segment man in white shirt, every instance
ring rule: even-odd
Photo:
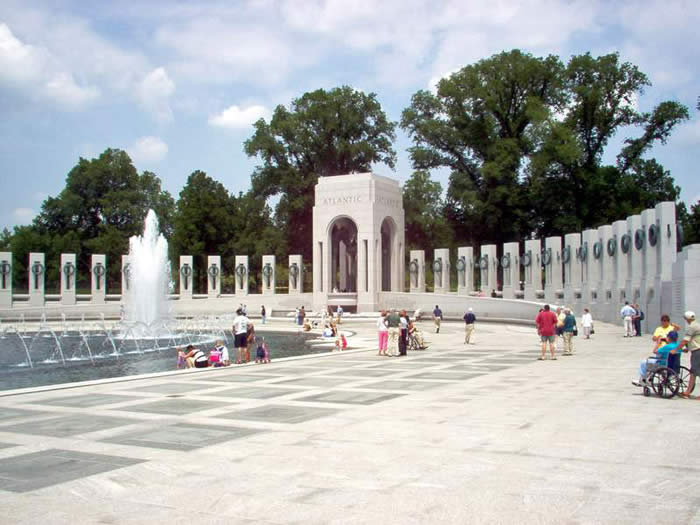
[[[636,314],[636,310],[626,301],[624,307],[621,309],[620,314],[623,319],[625,333],[624,337],[632,337],[634,334],[633,322],[633,318]]]
[[[244,351],[247,349],[247,340],[248,318],[243,313],[241,309],[238,309],[236,313],[238,315],[234,318],[233,327],[235,341],[234,345],[237,351],[237,364],[241,364]]]

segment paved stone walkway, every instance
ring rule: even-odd
[[[400,358],[377,357],[374,349],[224,369],[186,372],[168,376],[0,397],[0,523],[337,523],[396,524],[456,523],[700,523],[700,458],[697,453],[700,433],[700,402],[646,398],[630,382],[639,361],[651,347],[648,338],[623,339],[619,328],[599,325],[594,340],[575,339],[577,355],[540,363],[537,338],[529,327],[479,324],[474,345],[464,346],[462,324],[444,323],[440,334],[432,334],[430,323],[423,323],[431,348]],[[373,323],[352,323],[354,348],[374,344]]]

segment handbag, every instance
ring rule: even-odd
[[[573,336],[577,336],[578,334],[578,332],[577,327],[574,327],[573,332]]]
[[[592,325],[591,328],[590,333],[591,335],[595,334],[595,331]]]

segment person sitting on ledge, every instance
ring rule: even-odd
[[[209,362],[208,358],[204,352],[200,349],[196,348],[192,345],[188,345],[186,348],[185,358],[186,368],[205,368],[209,366]]]

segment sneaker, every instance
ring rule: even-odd
[[[639,387],[643,386],[641,382],[638,380],[632,380],[632,384],[635,386]]]

